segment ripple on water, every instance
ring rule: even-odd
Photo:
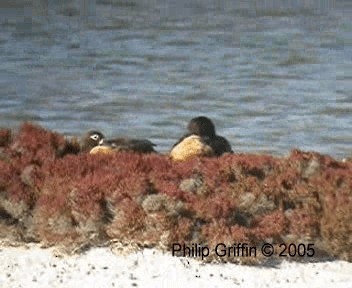
[[[37,1],[31,6],[32,15],[23,17],[24,10],[18,1],[4,1],[0,5],[0,27],[0,88],[0,126],[17,126],[24,120],[34,121],[48,128],[71,135],[96,127],[111,136],[123,134],[151,138],[161,150],[167,151],[184,132],[188,120],[203,113],[214,119],[218,132],[229,139],[237,152],[267,152],[284,155],[294,147],[327,152],[339,157],[351,152],[352,146],[348,132],[351,126],[352,76],[352,28],[349,7],[337,1],[333,7],[317,6],[316,1],[301,2],[275,1],[276,5],[239,1],[174,1],[114,1],[100,0],[82,7],[79,1],[67,1],[45,6]]]

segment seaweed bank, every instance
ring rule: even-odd
[[[155,248],[170,254],[174,243],[191,246],[195,243],[214,248],[219,242],[229,246],[235,243],[245,243],[258,249],[266,242],[278,249],[282,243],[297,245],[314,244],[314,260],[329,258],[352,261],[352,161],[341,162],[327,155],[293,149],[288,157],[274,157],[270,155],[244,154],[235,153],[216,158],[194,158],[180,162],[172,161],[168,155],[155,154],[145,155],[123,152],[110,155],[91,155],[75,150],[75,141],[65,139],[64,135],[25,122],[17,132],[4,129],[0,131],[0,238],[23,243],[39,243],[43,246],[64,246],[68,254],[99,246],[110,241],[135,244],[139,247]],[[206,258],[206,262],[230,262],[246,264],[266,264],[266,257],[219,257],[214,255]],[[290,260],[303,260],[296,255]]]

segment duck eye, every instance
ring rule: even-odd
[[[90,136],[91,139],[95,141],[98,141],[100,137],[98,136],[100,135],[94,134]]]

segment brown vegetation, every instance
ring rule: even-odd
[[[150,154],[146,155],[123,152],[111,154],[79,154],[74,142],[69,142],[60,134],[51,132],[26,122],[15,135],[8,130],[0,130],[0,231],[0,236],[19,241],[39,241],[48,244],[97,245],[111,239],[136,243],[141,246],[170,248],[173,243],[200,243],[211,247],[221,242],[230,245],[240,242],[258,246],[265,241],[276,245],[282,243],[320,243],[318,247],[328,255],[352,262],[352,163],[348,161],[343,163],[325,155],[295,150],[286,158],[277,158],[267,155],[231,154],[216,158],[194,157],[186,161],[174,162],[166,155]]]

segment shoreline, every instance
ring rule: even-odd
[[[46,248],[41,248],[39,244],[31,244],[23,246],[11,247],[0,244],[1,271],[0,282],[1,287],[54,287],[77,287],[77,285],[94,285],[99,287],[234,287],[323,287],[330,284],[336,287],[352,287],[352,263],[340,260],[316,262],[283,261],[273,266],[267,265],[251,266],[228,263],[203,263],[194,259],[173,256],[169,253],[166,254],[156,249],[144,249],[126,254],[126,250],[115,249],[111,247],[92,248],[81,254],[65,255],[57,252],[56,247]]]

